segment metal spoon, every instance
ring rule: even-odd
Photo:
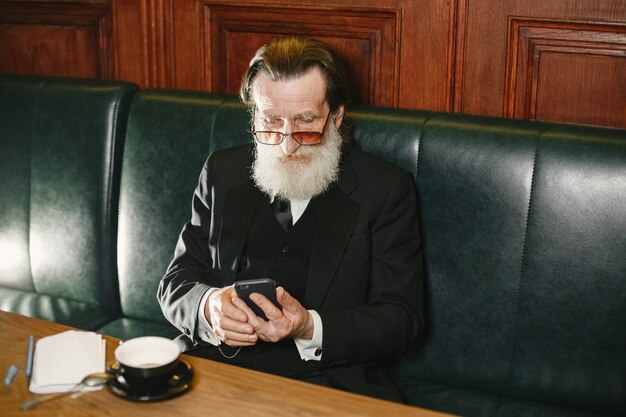
[[[21,410],[27,410],[34,407],[40,403],[75,393],[79,392],[85,388],[98,386],[104,384],[110,380],[115,378],[115,375],[108,373],[94,373],[88,375],[78,384],[68,391],[59,393],[53,393],[30,399],[23,401],[20,406]]]

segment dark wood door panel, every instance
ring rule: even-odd
[[[24,74],[57,75],[74,76],[92,78],[101,78],[97,53],[98,49],[97,35],[90,29],[61,27],[42,25],[26,25],[0,24],[0,47],[3,57],[0,63],[0,71],[5,72]]]
[[[0,60],[0,71],[13,73],[85,77],[106,79],[111,77],[113,72],[113,63],[110,57],[111,15],[109,6],[94,4],[83,5],[69,4],[14,4],[0,3],[0,49],[2,56]]]
[[[624,94],[626,79],[624,70],[626,59],[626,0],[599,2],[592,0],[569,0],[554,2],[504,0],[499,2],[458,0],[453,69],[453,97],[451,109],[462,112],[626,127]]]
[[[513,117],[585,123],[626,127],[626,101],[626,32],[626,25],[615,24],[510,18],[508,54],[504,97],[504,116]]]
[[[537,75],[537,86],[528,109],[529,117],[534,119],[582,123],[611,126],[626,127],[626,57],[613,55],[569,53],[558,51],[547,51],[542,54],[540,69]],[[525,113],[519,115],[525,118]]]
[[[352,85],[355,100],[359,102],[393,106],[398,104],[398,81],[399,59],[398,37],[399,13],[390,10],[366,9],[357,10],[338,8],[334,9],[330,18],[328,9],[316,7],[279,8],[273,7],[236,7],[224,5],[205,4],[203,12],[203,37],[206,41],[204,60],[206,90],[234,93],[238,91],[241,78],[255,52],[259,47],[277,37],[288,34],[314,37],[327,43],[346,64]]]

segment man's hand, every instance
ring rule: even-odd
[[[286,338],[291,338],[312,339],[313,335],[313,320],[309,312],[294,298],[281,287],[277,287],[276,294],[278,303],[282,306],[282,310],[278,308],[264,296],[258,293],[254,293],[250,295],[250,299],[258,305],[263,311],[270,321],[266,321],[254,314],[244,301],[237,297],[233,298],[233,304],[247,314],[247,322],[252,325],[260,340],[271,342],[277,342]]]
[[[205,307],[205,315],[213,330],[217,337],[230,346],[250,346],[256,344],[258,337],[252,325],[248,321],[248,314],[240,309],[232,303],[233,297],[236,297],[233,287],[229,286],[215,291],[210,295]]]

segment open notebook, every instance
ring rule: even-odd
[[[106,340],[94,332],[78,331],[71,330],[45,337],[37,341],[35,347],[32,376],[30,382],[29,390],[34,393],[42,393],[65,392],[70,390],[80,383],[85,376],[92,373],[105,371],[106,351]],[[102,389],[100,386],[87,389]]]

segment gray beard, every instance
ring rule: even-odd
[[[325,192],[338,178],[342,144],[342,137],[333,122],[329,123],[321,144],[314,146],[300,146],[294,155],[289,156],[284,154],[280,146],[270,146],[256,143],[256,151],[255,160],[252,166],[252,177],[257,187],[268,195],[293,200],[303,200],[312,198]]]

